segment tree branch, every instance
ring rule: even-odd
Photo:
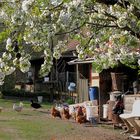
[[[140,34],[135,32],[130,28],[127,26],[121,29],[129,31],[131,35],[136,36],[138,38],[140,38]]]
[[[87,22],[85,23],[91,25],[98,27],[108,27],[117,28],[115,27],[119,28],[118,27],[117,25],[111,25],[105,24],[105,25],[97,23],[93,23]]]
[[[118,2],[118,5],[125,9],[127,9],[127,6],[131,4],[132,3],[130,3],[127,1],[123,0],[123,2]],[[132,12],[139,20],[140,17],[140,10],[135,6],[134,5],[134,10]]]
[[[54,35],[62,35],[70,33],[75,31],[81,28],[85,25],[85,21],[83,24],[71,30],[64,32],[61,33],[59,32]]]

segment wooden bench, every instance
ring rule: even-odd
[[[125,132],[131,132],[129,133],[133,132],[131,131],[136,132],[132,135],[129,136],[133,139],[140,139],[140,125],[139,121],[140,117],[140,100],[135,100],[132,107],[132,112],[130,113],[121,114],[120,117],[121,118],[122,118],[126,125],[128,130]]]

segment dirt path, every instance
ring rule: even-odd
[[[102,126],[95,126],[97,127],[83,125],[75,124],[73,124],[74,128],[77,131],[75,131],[71,134],[69,136],[63,137],[58,137],[57,140],[127,140],[128,138],[128,136],[125,136],[120,134],[121,131],[117,130],[112,129],[114,128],[111,129],[111,127],[105,128]]]
[[[58,135],[53,137],[51,140],[128,140],[128,136],[130,135],[123,135],[120,133],[124,131],[121,129],[115,129],[114,130],[113,125],[109,124],[111,125],[96,124],[98,125],[94,126],[88,123],[84,124],[79,124],[75,122],[75,121],[71,119],[72,120],[63,120],[57,119],[63,122],[61,123],[69,123],[69,125],[72,125],[72,129],[73,131],[69,132],[71,133],[65,136],[62,136],[58,134]],[[48,117],[50,118],[51,117],[48,113]]]

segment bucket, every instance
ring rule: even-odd
[[[98,97],[98,87],[90,87],[89,90],[89,99],[92,100],[96,100]]]
[[[113,91],[115,92],[110,92],[110,101],[116,101],[116,97],[122,94],[122,92],[118,91]]]
[[[39,96],[37,97],[38,99],[38,103],[42,103],[43,99],[43,96]]]
[[[94,112],[94,106],[86,106],[86,119],[89,120],[91,119],[89,118],[94,118],[95,117]]]
[[[108,116],[108,104],[103,104],[103,118],[107,118]]]

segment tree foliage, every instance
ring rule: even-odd
[[[53,58],[54,56],[57,60],[61,56],[62,52],[66,51],[67,47],[66,46],[70,39],[78,40],[79,44],[76,48],[78,55],[79,59],[84,59],[91,56],[95,60],[93,64],[98,71],[112,67],[116,66],[120,62],[134,68],[136,63],[140,64],[140,46],[140,5],[139,0],[4,0],[0,2],[0,17],[1,21],[4,25],[4,27],[0,34],[0,41],[5,43],[5,51],[0,59],[1,64],[0,65],[1,69],[0,70],[1,74],[0,79],[2,85],[5,75],[11,74],[16,68],[20,68],[22,72],[27,72],[29,69],[31,56],[33,52],[37,52],[44,51],[44,62],[41,66],[40,74],[43,76],[47,75],[51,69]],[[60,37],[58,36],[63,36],[63,39],[57,41],[55,46],[52,40]],[[27,51],[29,46],[31,52]]]

